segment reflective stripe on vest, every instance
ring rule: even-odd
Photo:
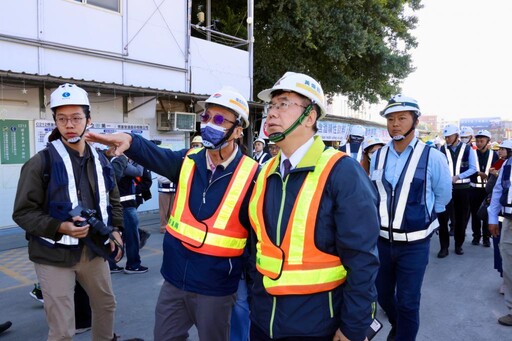
[[[506,200],[503,206],[503,213],[508,215],[512,214],[512,158],[509,158],[506,163],[502,166],[502,173],[503,171],[502,180],[502,188],[508,192],[506,198]],[[504,179],[507,175],[509,179]],[[503,204],[503,202],[499,201]]]
[[[406,170],[405,176],[404,176],[400,193],[395,193],[398,199],[392,224],[392,229],[401,229],[407,202],[413,177],[424,149],[426,145],[423,143],[418,141],[418,142],[413,150],[412,155]],[[383,147],[379,157],[378,169],[381,170],[381,178],[376,180],[378,190],[380,197],[380,202],[379,211],[381,218],[381,226],[388,228],[389,226],[389,215],[387,207],[387,194],[382,183],[385,176],[384,166],[389,148],[387,145]]]
[[[359,163],[361,161],[362,157],[362,143],[359,147],[356,157],[356,159]],[[345,147],[346,151],[345,151],[351,158],[352,156],[351,149],[351,145],[352,144],[349,143],[345,144],[346,148]]]
[[[182,165],[178,187],[171,215],[167,225],[167,231],[182,242],[185,247],[195,252],[210,255],[222,257],[234,257],[242,255],[247,241],[248,232],[241,224],[238,217],[242,202],[251,184],[251,180],[259,167],[257,163],[249,157],[243,156],[231,178],[220,204],[213,216],[203,221],[197,221],[193,216],[188,205],[195,169],[195,162],[186,156]],[[197,153],[203,149],[196,149],[189,153]]]
[[[431,235],[439,226],[438,220],[436,219],[429,225],[427,229],[418,231],[410,232],[393,232],[392,235],[394,241],[400,241],[411,242],[424,239]],[[390,240],[389,231],[380,229],[380,236]]]
[[[487,162],[485,168],[483,172],[487,174],[488,174],[491,167],[492,162],[493,158],[493,154],[491,150],[488,150],[488,155]],[[487,180],[483,180],[480,175],[477,175],[477,182],[475,183],[472,182],[471,185],[472,187],[481,188],[485,188],[485,184],[487,183]],[[475,150],[475,155],[477,170],[477,174],[481,171],[480,169],[480,165],[478,155],[476,151]]]
[[[120,202],[124,202],[132,200],[136,200],[136,195],[134,194],[130,194],[132,195],[121,196],[120,198]]]
[[[257,162],[261,165],[262,163],[263,165],[263,161],[265,157],[267,154],[268,153],[263,152],[262,153]]]
[[[445,145],[445,154],[447,157],[448,162],[450,171],[450,174],[452,177],[461,173],[460,171],[461,167],[462,158],[464,154],[464,152],[467,146],[465,143],[461,143],[462,145],[457,156],[456,164],[455,165],[455,169],[458,173],[454,174],[454,169],[452,156],[448,146]],[[457,184],[469,183],[471,179],[467,178],[464,178],[466,179],[460,179],[455,182]]]
[[[258,239],[256,247],[256,268],[263,276],[263,283],[267,292],[273,295],[308,294],[332,290],[342,284],[346,277],[346,272],[339,257],[325,253],[317,249],[314,242],[315,227],[319,207],[327,179],[335,163],[347,154],[329,148],[322,153],[313,171],[309,172],[298,194],[286,228],[284,239],[280,247],[274,244],[268,236],[263,215],[264,209],[264,200],[268,176],[277,169],[279,162],[278,158],[274,158],[264,165],[258,177],[250,202],[250,219]],[[318,143],[323,149],[324,145],[320,138],[314,142],[313,148],[318,147]],[[282,205],[280,215],[282,215]]]
[[[75,179],[71,160],[69,154],[61,140],[60,139],[52,142],[51,143],[63,161],[68,179],[67,184],[68,188],[67,189],[70,201],[73,208],[78,205],[78,197]],[[94,158],[95,167],[98,181],[97,182],[99,198],[99,205],[103,222],[107,225],[108,218],[107,207],[107,197],[106,188],[103,175],[103,169],[97,153],[94,148],[90,148]],[[58,244],[66,246],[71,246],[78,245],[79,241],[78,239],[68,235],[64,235],[57,241],[48,238],[40,237],[41,239],[50,244]]]

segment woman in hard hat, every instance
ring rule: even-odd
[[[511,186],[512,174],[511,170],[512,166],[512,140],[505,140],[500,145],[500,151],[503,149],[502,153],[507,159],[501,168],[493,191],[488,213],[489,229],[492,236],[496,237],[500,236],[500,243],[499,247],[502,260],[502,264],[504,284],[503,290],[508,313],[498,319],[499,323],[506,326],[512,326],[512,201]],[[501,230],[499,224],[499,216],[501,212],[502,216]]]
[[[192,140],[191,144],[191,148],[202,148],[203,146],[203,141],[201,136],[200,135],[196,135]]]
[[[363,152],[362,159],[360,163],[365,170],[368,175],[370,174],[370,164],[373,153],[375,152],[383,146],[386,144],[379,138],[374,136],[370,136],[369,138],[364,141],[362,146]]]

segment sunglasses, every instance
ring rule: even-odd
[[[200,115],[200,119],[202,123],[206,123],[213,119],[213,123],[220,126],[221,125],[226,121],[226,122],[233,124],[237,123],[229,120],[220,114],[212,114],[208,111],[206,111],[201,114]]]

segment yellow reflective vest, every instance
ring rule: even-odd
[[[347,155],[331,148],[322,151],[324,145],[319,139],[312,146],[318,153],[322,153],[315,166],[314,170],[308,174],[300,190],[287,225],[283,243],[279,246],[275,245],[268,236],[263,215],[266,184],[266,178],[279,166],[279,158],[275,157],[265,164],[257,179],[249,205],[249,213],[252,225],[257,236],[256,255],[256,268],[263,276],[263,285],[269,294],[278,295],[309,294],[332,290],[342,284],[346,277],[346,272],[339,257],[321,251],[315,246],[314,239],[316,220],[321,199],[327,179],[333,167],[338,160]]]

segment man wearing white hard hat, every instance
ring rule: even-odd
[[[438,255],[439,258],[443,258],[449,255],[449,250],[450,238],[448,228],[448,220],[450,216],[450,210],[453,210],[454,226],[455,254],[460,255],[464,254],[463,246],[465,238],[466,229],[470,212],[469,208],[470,186],[470,176],[477,172],[476,159],[476,155],[470,146],[460,141],[459,136],[460,131],[458,127],[452,123],[443,128],[443,133],[446,143],[439,150],[446,155],[450,172],[452,187],[452,199],[450,203],[447,207],[447,212],[440,215],[439,220],[440,226],[439,230],[440,248]]]
[[[161,271],[164,281],[156,305],[154,335],[154,340],[183,340],[187,338],[190,327],[195,324],[200,340],[228,341],[230,337],[230,327],[231,315],[240,281],[246,262],[244,253],[250,227],[248,215],[248,201],[259,165],[252,159],[243,155],[235,142],[249,125],[249,107],[245,98],[233,88],[224,87],[210,96],[207,100],[197,103],[205,109],[199,116],[201,123],[201,132],[204,148],[175,151],[158,147],[142,137],[134,134],[122,134],[104,135],[89,133],[85,136],[90,140],[117,147],[117,153],[124,153],[138,163],[177,184],[177,190],[163,242],[163,260]]]
[[[257,241],[253,248],[252,274],[251,339],[260,341],[278,339],[295,340],[363,340],[373,319],[376,296],[374,282],[378,267],[376,244],[379,224],[376,207],[376,193],[360,165],[346,154],[325,145],[317,133],[317,121],[326,115],[324,94],[321,86],[314,78],[300,73],[288,72],[271,87],[259,93],[258,97],[269,104],[266,122],[270,140],[281,148],[281,152],[264,165],[257,179],[250,203],[250,216]],[[326,310],[327,301],[331,308]]]
[[[253,159],[261,165],[267,161],[271,158],[270,154],[265,152],[264,149],[265,145],[265,141],[263,138],[259,137],[254,141],[253,146],[254,148]]]
[[[418,124],[421,113],[418,103],[415,99],[401,95],[394,95],[380,114],[387,120],[387,130],[392,140],[375,153],[371,160],[370,177],[379,193],[380,201],[379,210],[381,226],[378,244],[379,258],[381,263],[376,281],[379,303],[385,312],[392,327],[387,340],[415,340],[419,329],[420,321],[419,311],[422,283],[428,262],[431,238],[438,227],[437,215],[445,211],[445,207],[451,198],[449,171],[444,157],[437,149],[428,147],[414,135],[414,130]]]
[[[271,155],[271,157],[277,156],[280,150],[279,146],[274,142],[273,141],[269,141],[268,145],[269,151]]]
[[[476,158],[475,157],[476,162],[477,172],[470,177],[470,183],[471,187],[470,194],[470,202],[471,222],[473,234],[472,245],[479,245],[481,238],[483,247],[490,247],[490,233],[488,227],[488,223],[486,219],[482,220],[477,213],[482,203],[488,195],[485,188],[491,167],[499,158],[497,153],[491,150],[490,146],[491,134],[488,130],[480,130],[475,134]]]
[[[116,340],[113,330],[116,304],[108,265],[105,259],[119,261],[122,256],[122,241],[118,230],[123,227],[123,214],[113,169],[106,157],[87,144],[83,138],[87,126],[91,124],[90,105],[87,92],[74,84],[65,83],[51,93],[50,106],[56,126],[49,138],[49,145],[33,157],[22,167],[13,210],[13,220],[26,231],[29,238],[29,259],[33,261],[44,299],[44,307],[49,328],[48,340],[71,340],[75,334],[74,296],[76,280],[81,285],[89,297],[92,314],[92,340]]]
[[[365,138],[366,130],[363,126],[359,125],[352,125],[350,128],[349,136],[346,143],[338,149],[344,152],[355,159],[360,162],[362,159],[362,150],[361,146]]]
[[[507,314],[498,319],[499,323],[506,326],[512,326],[512,190],[511,186],[512,180],[512,140],[505,140],[499,145],[500,149],[505,149],[507,153],[507,159],[501,168],[495,185],[492,194],[490,205],[488,209],[489,228],[490,232],[493,237],[500,235],[499,249],[502,258],[505,302],[508,310]],[[498,223],[500,212],[503,216],[502,226],[500,231]]]

